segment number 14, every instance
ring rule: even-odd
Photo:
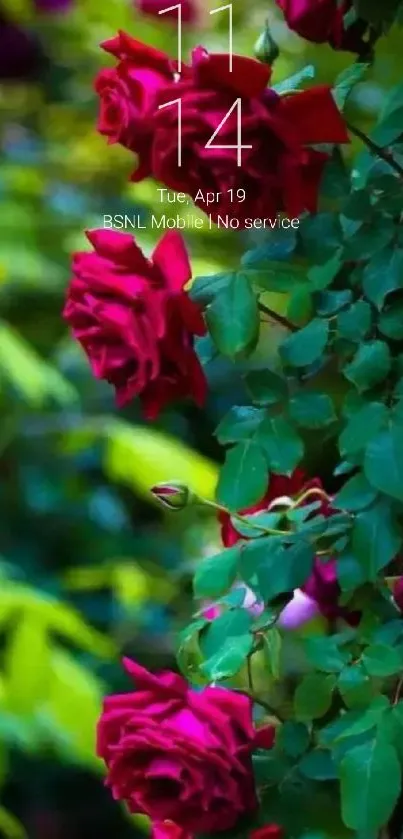
[[[241,98],[237,98],[231,107],[225,115],[212,135],[205,145],[205,148],[230,149],[237,149],[237,166],[242,167],[242,149],[251,149],[253,145],[242,145],[242,105]],[[236,144],[214,144],[213,142],[222,127],[236,108],[237,114],[237,140]],[[159,111],[173,105],[178,105],[178,147],[177,164],[179,168],[182,166],[182,102],[181,98],[177,98],[159,106]]]

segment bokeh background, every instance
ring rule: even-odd
[[[122,653],[136,658],[150,668],[173,666],[178,633],[192,613],[190,574],[198,558],[217,549],[218,533],[215,520],[199,511],[168,516],[154,505],[148,489],[159,480],[182,479],[206,497],[212,497],[221,453],[212,433],[229,405],[242,403],[242,382],[229,364],[215,358],[208,341],[200,344],[210,381],[210,395],[204,412],[184,404],[168,411],[153,426],[145,425],[136,404],[117,414],[111,389],[91,378],[87,361],[68,335],[61,316],[72,251],[86,247],[83,229],[101,226],[103,214],[141,212],[145,221],[155,202],[155,183],[127,184],[134,163],[129,152],[107,144],[96,132],[97,103],[93,88],[94,74],[109,61],[98,45],[120,28],[175,55],[176,29],[165,19],[142,15],[131,0],[0,0],[0,633],[0,833],[18,839],[106,839],[144,836],[145,824],[128,817],[103,787],[102,767],[94,755],[94,729],[103,693],[129,687],[119,663]],[[315,64],[317,80],[331,82],[352,58],[307,44],[289,32],[269,0],[234,0],[234,50],[250,55],[267,17],[281,50],[273,80],[280,81],[308,64]],[[401,51],[398,31],[381,44],[374,73],[356,88],[350,107],[351,117],[363,128],[369,128],[381,107],[385,91],[398,80]],[[237,233],[201,230],[187,235],[195,277],[228,270],[250,242]],[[184,49],[202,42],[212,50],[227,50],[227,16],[207,17],[208,28],[186,27]],[[309,469],[326,477],[322,454],[311,449]],[[147,252],[154,246],[158,232],[142,230],[137,238]],[[276,340],[274,329],[258,351],[271,354]],[[204,0],[211,9],[221,4]],[[353,143],[349,154],[360,152]]]

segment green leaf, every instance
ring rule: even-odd
[[[369,441],[366,449],[364,467],[366,477],[371,485],[376,489],[403,502],[403,425],[397,421],[386,430],[381,431]]]
[[[365,448],[372,439],[386,422],[388,417],[388,412],[386,406],[380,402],[372,402],[366,404],[351,417],[341,435],[339,441],[339,446],[342,456],[348,456],[356,453]]]
[[[279,631],[276,627],[272,627],[264,633],[262,637],[264,646],[265,662],[271,677],[276,681],[280,678],[281,649],[282,647],[282,637]]]
[[[368,259],[391,243],[395,235],[395,226],[392,219],[379,214],[373,218],[372,224],[366,223],[362,224],[347,240],[344,249],[344,259],[347,261],[360,261]]]
[[[304,723],[288,720],[280,728],[276,740],[276,746],[279,745],[287,756],[295,758],[300,757],[308,749],[310,742],[310,733],[308,728]]]
[[[381,499],[368,510],[358,513],[353,524],[352,535],[352,551],[359,561],[364,581],[375,581],[379,572],[388,565],[398,552],[401,544],[401,534],[392,512],[390,504],[387,500]],[[387,469],[384,464],[383,469]]]
[[[315,291],[321,291],[329,286],[333,281],[343,266],[343,263],[338,252],[335,253],[327,262],[318,266],[312,266],[309,270],[307,275],[310,283]]]
[[[372,318],[370,305],[365,300],[359,300],[348,309],[338,315],[337,322],[337,331],[339,336],[343,339],[358,343],[369,333],[371,326]]]
[[[360,663],[356,665],[345,667],[341,672],[338,681],[338,689],[345,703],[348,708],[364,708],[370,704],[373,694],[371,680]]]
[[[375,644],[366,648],[362,656],[362,661],[367,672],[370,676],[381,677],[386,677],[394,675],[400,672],[402,668],[402,661],[398,651],[392,647],[380,644]]]
[[[363,344],[359,348],[351,363],[346,366],[343,371],[346,378],[354,384],[360,393],[370,389],[384,380],[391,368],[391,358],[389,348],[385,342],[378,340],[374,340]]]
[[[351,829],[364,832],[378,830],[387,823],[392,813],[400,793],[401,771],[395,748],[378,734],[369,742],[356,746],[347,752],[341,763],[340,774],[342,816],[345,825]]]
[[[222,445],[248,440],[258,428],[260,424],[265,416],[265,411],[259,409],[251,406],[233,406],[221,421],[214,434]]]
[[[298,367],[303,367],[312,364],[320,358],[325,350],[328,338],[328,322],[318,319],[314,319],[305,327],[291,335],[283,342],[280,348],[280,354],[283,362],[291,366]]]
[[[348,480],[337,494],[334,500],[334,504],[335,508],[352,512],[357,512],[366,508],[375,500],[377,493],[371,486],[363,474],[360,472]]]
[[[343,111],[347,101],[356,84],[362,81],[367,73],[371,66],[369,63],[354,63],[344,70],[336,79],[333,91],[333,95],[339,110]]]
[[[235,511],[246,508],[260,500],[265,494],[268,483],[268,467],[262,448],[252,440],[239,443],[227,453],[225,462],[221,469],[217,489],[217,498],[218,502],[231,510]]]
[[[337,419],[332,400],[327,394],[301,392],[290,399],[289,406],[290,417],[294,422],[302,427],[313,429],[317,429],[325,427],[331,424]]]
[[[344,290],[336,291],[337,290],[316,292],[314,295],[314,303],[317,314],[321,317],[326,317],[333,316],[351,304],[352,300],[352,292],[349,288]]]
[[[251,250],[246,252],[242,258],[241,265],[246,268],[258,266],[262,262],[268,262],[272,260],[286,260],[293,252],[296,246],[297,240],[297,233],[295,229],[291,227],[287,229],[276,229],[266,231],[266,235],[264,244]]]
[[[279,292],[282,293],[288,292],[299,286],[305,278],[305,271],[302,265],[295,263],[276,261],[271,259],[267,263],[263,258],[258,270],[252,270],[248,269],[247,273],[250,280],[259,288],[263,291]]]
[[[218,681],[233,676],[242,668],[253,645],[253,637],[250,633],[251,617],[244,609],[230,611],[219,617],[202,632],[200,638],[200,647],[205,660],[201,667],[202,671],[208,676],[211,681]]]
[[[309,662],[314,668],[322,672],[335,673],[340,672],[351,659],[351,654],[345,650],[340,649],[340,639],[336,636],[329,636],[325,637],[314,637],[305,639],[304,644],[306,655]]]
[[[336,680],[333,675],[327,676],[316,673],[310,673],[303,677],[296,690],[294,698],[294,707],[297,720],[310,720],[323,717],[327,712],[331,706],[333,691]]]
[[[246,275],[242,273],[236,273],[229,285],[224,287],[216,296],[206,312],[206,318],[209,331],[218,350],[225,356],[234,358],[246,355],[256,346],[259,333],[259,314],[257,298]]]
[[[378,328],[381,333],[392,340],[399,341],[403,340],[403,300],[397,300],[392,303],[387,308],[380,316],[378,324]]]
[[[273,405],[284,400],[288,394],[288,387],[286,379],[274,372],[268,369],[250,371],[245,378],[246,385],[251,396],[252,401],[257,405],[264,406]]]
[[[363,289],[366,297],[372,303],[380,310],[383,306],[386,298],[391,292],[395,291],[403,286],[403,250],[400,250],[387,248],[375,254],[365,267],[362,276]]]
[[[266,456],[268,464],[269,470],[275,473],[283,475],[291,475],[294,470],[301,460],[304,452],[304,446],[302,440],[292,425],[287,422],[281,415],[272,419],[267,416],[259,428],[258,437],[258,441]]]
[[[239,547],[235,546],[225,550],[218,554],[202,560],[197,566],[193,584],[195,597],[199,598],[206,597],[217,597],[225,593],[230,587],[235,580],[240,553]]]
[[[210,303],[218,293],[222,292],[225,289],[233,282],[234,276],[234,272],[229,273],[223,273],[207,276],[196,277],[192,283],[189,291],[189,295],[192,300],[203,306]]]
[[[279,94],[285,95],[285,93],[293,91],[299,88],[304,81],[312,80],[315,76],[315,69],[313,65],[307,65],[296,73],[273,86],[273,89]]]
[[[322,749],[314,749],[303,757],[298,766],[300,773],[305,777],[317,781],[323,781],[338,779],[337,769],[331,754],[329,751]]]
[[[301,220],[299,231],[305,255],[311,263],[323,264],[333,258],[342,241],[342,233],[338,217],[335,213],[329,212],[308,216]]]
[[[278,537],[264,537],[246,544],[242,548],[240,564],[240,573],[244,581],[252,587],[253,591],[267,603],[281,594],[290,593],[304,584],[312,571],[314,556],[314,547],[300,539],[286,549]]]

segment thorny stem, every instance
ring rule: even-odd
[[[228,511],[224,506],[205,499],[200,499],[200,502],[205,506],[211,507],[219,512],[222,512],[241,522],[241,523],[260,531],[266,535],[273,535],[284,536],[288,535],[288,531],[269,528],[248,521],[248,519],[237,513]]]
[[[350,131],[364,143],[370,150],[374,154],[383,160],[403,179],[403,167],[397,162],[392,154],[378,145],[373,141],[360,129],[352,124],[348,121],[345,122]]]
[[[260,302],[259,301],[258,306],[259,310],[265,314],[270,318],[285,328],[289,331],[294,332],[298,331],[298,327],[286,318],[268,307]]]
[[[291,509],[295,509],[301,505],[304,504],[307,499],[311,497],[317,496],[328,503],[331,503],[331,498],[322,488],[318,487],[312,487],[307,490],[300,496],[296,500],[292,505]]]

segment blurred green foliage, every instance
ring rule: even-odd
[[[0,778],[1,788],[0,831],[16,838],[23,835],[11,812],[16,813],[32,839],[78,839],[82,836],[110,837],[113,828],[124,839],[125,822],[100,786],[101,767],[94,755],[95,724],[104,692],[126,687],[118,661],[123,652],[153,668],[172,665],[176,630],[190,614],[189,575],[197,559],[212,552],[218,537],[215,521],[191,510],[178,520],[156,509],[148,490],[155,483],[176,477],[207,498],[214,494],[220,450],[211,432],[228,407],[242,399],[244,384],[230,364],[209,355],[209,345],[200,348],[206,356],[211,390],[205,413],[184,405],[166,412],[154,427],[144,426],[136,403],[117,417],[110,389],[91,378],[87,362],[68,336],[61,315],[71,252],[85,246],[84,229],[102,225],[103,214],[141,212],[146,219],[156,201],[156,187],[151,181],[134,186],[127,182],[135,163],[127,151],[107,144],[96,132],[97,104],[92,82],[96,72],[110,61],[98,44],[121,28],[175,55],[175,30],[166,22],[140,18],[130,0],[76,0],[68,15],[36,18],[30,0],[1,0],[1,9],[38,35],[49,61],[38,81],[31,84],[0,84],[0,552],[0,621],[1,641],[0,698]],[[272,79],[277,83],[309,63],[317,68],[316,80],[330,82],[349,62],[351,57],[308,45],[289,33],[269,2],[234,0],[234,45],[238,52],[250,54],[267,16],[281,52]],[[220,231],[195,231],[188,234],[194,277],[231,269],[247,246],[259,240]],[[352,120],[368,129],[382,105],[384,88],[370,76],[356,87],[349,106]],[[398,78],[400,59],[399,34],[395,32],[378,51],[377,75],[388,89]],[[227,49],[226,19],[216,14],[207,33],[186,31],[186,50],[201,41],[212,50]],[[276,352],[276,331],[267,329],[255,354]],[[137,237],[147,252],[156,244],[147,230]],[[277,308],[284,307],[284,295],[275,295]],[[127,823],[128,837],[140,827]]]

